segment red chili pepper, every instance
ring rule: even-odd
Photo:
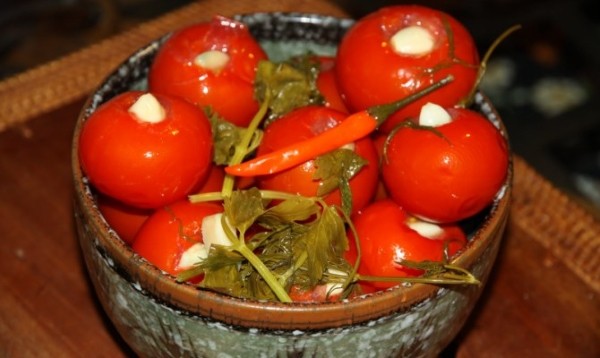
[[[285,147],[239,164],[226,167],[225,172],[231,175],[245,177],[273,174],[288,169],[362,138],[368,135],[380,125],[392,114],[400,108],[449,83],[453,80],[451,75],[409,96],[395,102],[370,108],[353,114],[348,117],[337,126],[318,135],[299,142],[293,143]]]

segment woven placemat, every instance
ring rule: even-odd
[[[511,225],[516,225],[527,233],[527,237],[535,240],[548,250],[559,260],[596,292],[600,294],[600,223],[594,215],[582,206],[569,195],[560,190],[537,172],[521,158],[516,157],[514,167],[514,179],[513,202],[511,208]]]
[[[107,74],[136,49],[161,36],[176,29],[193,23],[210,19],[215,14],[229,16],[242,13],[279,11],[284,12],[307,12],[338,16],[347,16],[333,1],[319,0],[255,0],[251,1],[241,0],[228,1],[216,0],[203,0],[185,6],[146,23],[140,25],[126,32],[103,41],[56,60],[9,78],[0,83],[0,131],[82,98],[92,91]]]

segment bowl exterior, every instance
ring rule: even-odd
[[[72,160],[75,189],[75,220],[83,256],[95,290],[106,313],[126,342],[139,354],[146,357],[184,356],[221,357],[271,356],[276,357],[292,356],[343,357],[436,356],[456,335],[463,325],[480,295],[495,260],[508,217],[512,173],[483,225],[475,232],[467,250],[455,263],[469,270],[483,283],[479,286],[440,287],[428,285],[417,285],[396,288],[341,303],[287,305],[245,301],[198,290],[189,285],[178,284],[140,258],[112,231],[99,212],[92,191],[78,165],[78,134],[85,119],[104,101],[125,90],[144,87],[146,74],[155,53],[164,39],[159,39],[134,54],[113,73],[88,100],[78,121],[74,136]],[[289,37],[306,38],[314,43],[317,51],[328,51],[352,22],[315,15],[287,14],[255,14],[240,17],[259,38],[288,41]],[[479,94],[477,101],[490,120],[501,127],[500,119],[487,99]],[[331,34],[332,28],[337,32],[323,41],[323,34]],[[273,38],[273,28],[279,37]],[[275,52],[288,50],[274,48]]]
[[[145,290],[149,282],[141,283],[122,273],[123,269],[106,253],[110,250],[102,246],[107,234],[105,224],[91,216],[83,206],[90,202],[78,200],[76,208],[76,218],[82,252],[96,292],[105,311],[124,339],[136,352],[145,357],[188,356],[219,357],[225,356],[244,357],[260,353],[267,357],[303,356],[320,357],[355,357],[436,356],[455,337],[473,308],[483,288],[475,286],[437,289],[434,294],[415,305],[390,315],[353,325],[325,329],[307,330],[275,330],[237,326],[184,311],[168,303],[168,297],[158,297]],[[484,249],[471,267],[471,272],[485,284],[499,247],[506,219],[504,214],[484,244]]]

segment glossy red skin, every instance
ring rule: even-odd
[[[387,134],[382,133],[377,131],[372,137],[372,139],[378,155],[378,163],[380,169],[384,158],[384,151],[385,145],[387,138]],[[387,190],[383,182],[382,176],[380,174],[379,178],[376,193],[373,200],[385,199],[389,197]]]
[[[123,241],[129,244],[132,243],[139,229],[149,216],[153,213],[153,209],[144,209],[132,207],[109,197],[103,195],[99,195],[97,200],[98,204],[98,208],[107,222]]]
[[[473,216],[492,203],[494,197],[506,179],[509,157],[506,140],[495,126],[479,113],[468,109],[447,109],[452,118],[452,122],[435,128],[439,135],[430,130],[406,128],[402,128],[395,133],[389,142],[386,151],[387,156],[382,167],[383,178],[390,196],[400,205],[415,216],[437,222],[455,222]]]
[[[316,106],[306,106],[291,112],[269,125],[266,129],[257,153],[259,155],[265,154],[288,145],[314,136],[335,126],[346,118],[346,114],[326,107]],[[281,191],[307,196],[316,196],[320,184],[320,180],[312,180],[316,169],[314,159],[284,171],[275,174],[257,177],[257,183],[259,188],[263,189]],[[377,153],[370,138],[363,138],[355,143],[355,152],[369,162],[350,181],[350,185],[353,195],[353,211],[360,209],[369,203],[374,195],[378,180]],[[325,201],[330,205],[334,204],[341,205],[341,200],[339,188],[323,197]]]
[[[253,83],[258,62],[268,57],[243,24],[220,16],[215,16],[211,21],[189,26],[173,34],[163,45],[158,52],[149,72],[149,87],[151,91],[180,96],[201,107],[208,106],[227,120],[239,126],[247,126],[260,105],[254,98]],[[230,57],[228,64],[217,74],[193,64],[195,57],[208,50],[217,50],[227,53]]]
[[[101,192],[131,206],[142,208],[157,208],[173,202],[184,197],[205,178],[212,163],[212,137],[211,128],[207,118],[199,108],[182,99],[169,96],[155,95],[166,111],[167,118],[159,123],[142,123],[128,110],[143,92],[132,91],[121,94],[101,106],[84,122],[79,141],[79,158],[84,172],[94,186]]]
[[[422,275],[421,271],[404,267],[395,262],[399,260],[422,261],[441,261],[445,259],[444,253],[447,245],[448,256],[451,257],[464,247],[467,241],[466,237],[461,228],[456,225],[452,224],[442,226],[444,232],[441,236],[434,238],[429,238],[422,236],[408,226],[407,221],[416,219],[409,216],[407,212],[391,199],[385,199],[374,202],[356,214],[352,218],[358,236],[361,249],[361,260],[358,272],[363,275],[383,277],[412,277]],[[392,287],[398,283],[388,282],[362,281],[361,286],[365,292]],[[356,247],[354,234],[350,231],[348,232],[350,248],[345,258],[352,263],[356,257]]]
[[[223,211],[223,206],[215,203],[201,203],[193,204],[187,200],[181,200],[157,211],[147,219],[140,229],[132,245],[133,250],[160,269],[172,275],[176,275],[183,270],[177,267],[182,254],[194,244],[203,242],[201,227],[203,218]]]
[[[191,193],[198,193],[219,192],[222,190],[224,178],[225,178],[225,172],[222,166],[213,165],[211,169],[207,179],[203,182],[199,189],[194,189]],[[255,186],[255,177],[237,177],[234,188],[242,190],[251,188],[251,187]]]
[[[204,181],[200,183],[199,187],[195,188],[191,193],[201,193],[216,192],[220,192],[222,188],[225,175],[223,167],[216,165],[212,165],[209,170],[207,177]]]
[[[320,71],[316,80],[316,84],[318,89],[323,96],[325,101],[325,106],[348,114],[349,112],[341,96],[336,80],[334,66],[335,68],[335,58],[323,56],[319,58],[321,65]]]
[[[389,132],[400,122],[408,118],[417,116],[422,106],[427,102],[434,102],[446,107],[452,106],[468,95],[475,83],[479,60],[476,44],[467,29],[451,16],[437,10],[417,5],[398,5],[382,8],[357,21],[344,37],[339,45],[336,64],[336,77],[340,91],[348,108],[352,111],[359,111],[375,105],[392,102],[405,97],[444,78],[451,73],[454,77],[454,81],[419,100],[401,109],[389,118],[379,129],[384,132]],[[430,30],[434,35],[436,43],[434,50],[428,54],[419,56],[395,54],[389,45],[390,37],[405,26],[420,25]],[[450,55],[450,46],[444,26],[443,18],[448,20],[454,39],[454,62]]]

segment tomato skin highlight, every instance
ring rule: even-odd
[[[183,270],[178,265],[181,255],[194,244],[203,242],[201,227],[203,218],[223,211],[223,206],[215,203],[198,203],[194,204],[186,200],[181,200],[157,211],[147,219],[140,229],[132,245],[134,251],[160,269],[172,275],[176,275]]]
[[[471,217],[492,203],[494,197],[505,181],[509,163],[508,144],[498,129],[479,113],[468,109],[446,108],[452,118],[452,122],[435,128],[438,134],[426,129],[404,127],[395,132],[386,148],[387,157],[382,166],[382,174],[387,190],[392,199],[415,216],[436,222],[454,222]]]
[[[316,106],[306,106],[293,111],[272,123],[266,128],[262,142],[257,151],[258,156],[264,155],[293,143],[305,140],[330,129],[343,122],[346,117],[344,113],[326,107]],[[258,187],[262,189],[282,191],[305,196],[316,196],[321,181],[312,179],[316,169],[314,160],[309,160],[299,165],[278,173],[256,177]],[[354,142],[354,152],[369,162],[349,181],[353,196],[352,201],[354,211],[364,207],[372,198],[375,192],[378,179],[377,154],[374,146],[370,138],[366,137]],[[337,189],[323,197],[327,203],[341,205],[340,191]]]
[[[446,107],[453,106],[469,94],[475,83],[479,62],[479,55],[474,40],[466,28],[454,18],[449,15],[437,10],[417,5],[396,5],[382,8],[358,20],[342,39],[338,49],[335,68],[337,82],[343,98],[350,111],[358,111],[400,99],[440,80],[451,74],[454,78],[453,82],[414,102],[396,112],[380,127],[381,131],[388,133],[399,123],[405,119],[417,116],[422,105],[428,102],[434,102]],[[433,34],[435,47],[432,52],[425,55],[399,55],[393,51],[389,41],[392,35],[401,29],[412,25],[417,25],[427,29]],[[448,21],[453,39],[451,44],[443,22]]]
[[[429,238],[422,236],[416,231],[411,229],[408,224],[413,218],[400,206],[391,199],[384,199],[375,202],[366,207],[352,217],[361,249],[361,259],[358,274],[382,277],[413,277],[421,275],[421,271],[404,267],[395,261],[401,260],[418,261],[443,261],[446,247],[450,258],[466,245],[466,236],[460,227],[453,224],[441,226],[443,234],[434,238]],[[366,293],[394,286],[398,284],[391,282],[362,281],[361,286]],[[350,231],[348,232],[350,249],[345,257],[352,263],[356,256],[355,235]]]
[[[151,66],[148,78],[150,91],[170,94],[182,97],[201,107],[209,106],[227,120],[239,126],[247,126],[260,105],[254,98],[253,83],[258,62],[267,59],[267,56],[256,40],[251,35],[245,25],[224,17],[216,16],[210,21],[189,26],[174,33],[160,48]],[[211,50],[225,52],[230,58],[225,67],[216,73],[210,70],[194,65],[194,60],[198,55]]]
[[[113,98],[98,108],[84,123],[79,140],[79,156],[83,171],[94,186],[101,192],[133,207],[146,208],[156,208],[171,203],[188,195],[192,189],[204,180],[212,163],[212,135],[210,125],[202,110],[180,98],[162,95],[154,95],[166,110],[166,119],[158,123],[143,123],[128,111],[131,106],[144,92],[138,91],[130,91]]]

